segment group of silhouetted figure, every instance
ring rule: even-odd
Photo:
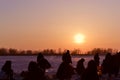
[[[68,49],[62,56],[62,61],[56,73],[56,80],[71,80],[72,76],[76,74],[80,77],[79,78],[75,80],[112,80],[114,79],[111,77],[115,76],[113,77],[118,77],[120,74],[119,75],[120,67],[120,52],[117,53],[113,55],[110,54],[112,53],[107,53],[104,60],[103,61],[101,65],[100,64],[100,58],[98,53],[95,54],[93,59],[91,59],[88,63],[87,67],[85,68],[84,64],[85,60],[86,59],[82,58],[77,62],[76,68],[75,69],[72,65],[72,59],[70,53],[70,52]],[[46,74],[46,69],[52,68],[51,67],[51,65],[47,59],[45,59],[42,53],[39,53],[37,57],[37,61],[35,62],[36,61],[31,61],[28,66],[28,70],[26,71],[22,71],[21,76],[23,77],[22,80],[51,80],[46,76],[45,72]],[[0,79],[1,80],[16,80],[13,77],[13,71],[11,67],[11,61],[6,61],[6,62],[1,69],[1,72],[6,75],[1,75],[0,73],[0,76],[3,76],[3,78],[5,77],[5,79],[4,79]],[[106,79],[105,75],[109,76]],[[53,78],[52,80],[54,80]]]

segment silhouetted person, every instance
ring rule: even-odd
[[[117,76],[120,70],[120,53],[119,51],[116,55],[116,61],[115,59],[117,68],[116,75]],[[118,70],[118,68],[119,68],[119,69]]]
[[[120,60],[119,62],[120,54],[119,56],[117,52],[116,55],[115,53],[112,57],[112,63],[111,61],[112,67],[111,65],[112,69],[111,67],[112,71],[111,69],[112,73],[113,74],[117,77],[118,76],[120,65],[119,67],[120,63]]]
[[[100,61],[99,55],[97,52],[94,56],[94,60],[96,64],[96,66],[99,66],[99,62],[100,64],[99,59]]]
[[[28,70],[28,71],[24,77],[24,79],[22,80],[46,80],[44,75],[44,71],[42,69],[38,68],[37,63],[32,61],[29,63]]]
[[[85,71],[81,77],[81,80],[99,80],[99,77],[97,73],[97,69],[96,64],[94,60],[90,60],[88,63],[88,65]]]
[[[11,61],[6,61],[2,68],[2,71],[5,72],[5,73],[7,80],[14,80],[13,77],[13,71],[11,67]]]
[[[41,54],[43,53],[39,53],[37,57],[37,63],[39,68],[43,69],[44,73],[45,71],[45,70],[51,67],[51,64],[47,61],[49,60],[45,59],[43,55]]]
[[[64,55],[63,53],[62,60],[64,62],[61,63],[57,71],[56,75],[59,80],[70,80],[72,76],[74,73],[74,69],[72,65],[71,64],[72,60],[71,62],[71,57],[69,51],[67,51]]]
[[[81,59],[77,62],[76,71],[80,76],[82,75],[85,70],[84,63],[85,60],[83,58]]]
[[[67,61],[68,63],[72,63],[70,52],[68,49],[64,55],[63,53],[62,59],[63,61]],[[66,56],[67,56],[67,57],[66,58]]]
[[[101,64],[102,68],[102,74],[107,74],[108,72],[109,76],[110,77],[111,77],[112,71],[113,62],[112,61],[112,57],[111,53],[107,53],[104,60],[103,61],[102,66]]]

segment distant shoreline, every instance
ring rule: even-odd
[[[37,56],[39,54],[5,54],[3,55],[4,54],[0,55],[1,56]],[[95,54],[70,54],[73,56],[93,56]],[[45,56],[62,56],[62,54],[42,54]],[[104,56],[106,54],[99,54]]]

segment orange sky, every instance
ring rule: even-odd
[[[119,0],[107,0],[93,1],[87,0],[83,1],[79,0],[74,1],[72,0],[38,0],[40,1],[34,0],[35,1],[29,0],[22,0],[16,1],[12,0],[8,1],[2,0],[0,2],[0,47],[10,48],[25,49],[34,49],[32,50],[51,48],[56,49],[60,48],[65,49],[70,49],[79,48],[83,50],[88,50],[94,48],[110,48],[119,49],[120,51],[120,36],[119,38],[120,30],[119,32],[120,26],[120,4],[119,6],[120,2]],[[85,35],[85,43],[81,44],[79,44],[73,43],[74,36],[79,33]]]

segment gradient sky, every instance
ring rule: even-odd
[[[120,50],[120,21],[120,0],[0,0],[0,47],[10,48],[25,49],[34,49],[32,50],[49,48],[58,49],[56,48],[70,49],[79,48],[83,50],[88,50],[94,48],[111,48],[118,49]],[[85,35],[86,36],[85,41],[85,43],[81,44],[77,44],[73,43],[73,38],[75,34],[80,33]]]

